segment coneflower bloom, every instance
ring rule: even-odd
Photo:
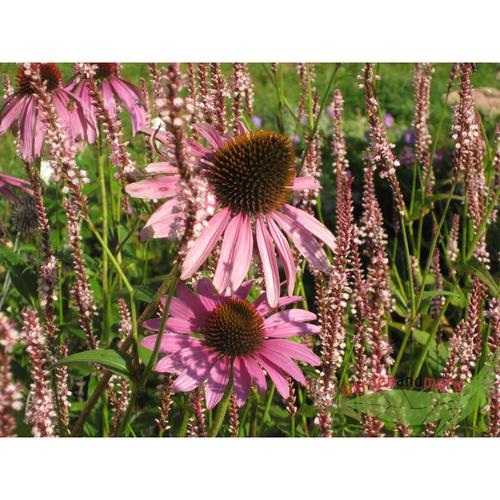
[[[291,192],[318,188],[320,183],[312,176],[295,177],[295,156],[291,143],[287,137],[279,133],[267,131],[250,132],[238,123],[238,134],[233,138],[222,135],[212,125],[196,125],[197,130],[206,140],[212,149],[208,149],[198,144],[192,144],[192,154],[197,157],[203,167],[208,184],[216,199],[216,212],[189,251],[183,263],[181,279],[189,279],[206,260],[219,240],[223,236],[220,254],[214,278],[214,284],[218,291],[230,295],[234,294],[247,274],[252,258],[255,238],[266,284],[267,297],[271,306],[277,306],[280,293],[280,282],[276,250],[284,266],[289,296],[294,292],[296,269],[290,245],[283,232],[289,237],[302,255],[317,269],[329,273],[331,266],[318,240],[325,243],[331,248],[335,248],[335,239],[331,232],[311,215],[287,203]]]
[[[263,369],[268,374],[282,397],[286,399],[289,394],[289,377],[305,385],[305,377],[293,360],[297,360],[314,365],[320,364],[319,358],[305,345],[286,339],[290,337],[319,333],[319,327],[306,322],[316,320],[315,314],[301,309],[282,310],[277,312],[268,305],[265,293],[261,294],[252,304],[246,300],[253,281],[246,281],[230,296],[223,296],[217,293],[208,279],[201,279],[196,286],[196,292],[191,291],[186,285],[180,284],[171,303],[165,330],[160,346],[160,351],[169,354],[158,361],[156,372],[179,373],[171,389],[175,392],[187,392],[205,384],[206,408],[211,409],[220,401],[230,380],[231,370],[233,377],[233,392],[236,404],[240,407],[246,402],[251,385],[255,384],[262,394],[266,391],[266,379]],[[145,321],[144,328],[156,331],[160,329],[161,318]],[[278,308],[303,299],[298,295],[279,299]],[[153,349],[158,335],[144,337],[142,344],[145,348]]]
[[[131,117],[133,135],[146,127],[146,108],[145,97],[142,91],[135,85],[119,76],[119,65],[116,63],[96,63],[95,79],[100,83],[105,108],[106,108],[112,118],[116,118],[119,103],[122,103],[128,111]],[[80,73],[77,64],[75,78],[69,83],[66,89],[78,97],[90,111],[93,124],[97,127],[97,113],[88,84],[88,77],[84,74]]]
[[[39,100],[36,81],[45,82],[47,92],[52,100],[61,123],[73,145],[82,146],[84,140],[90,143],[94,142],[96,134],[95,128],[87,116],[87,111],[78,98],[73,95],[63,87],[61,73],[56,64],[52,63],[35,63],[20,65],[16,76],[17,90],[0,104],[0,136],[10,129],[19,130],[19,139],[20,153],[24,161],[30,161],[41,156],[46,130],[46,124],[44,120],[40,119]]]
[[[26,193],[32,195],[33,191],[29,188],[30,184],[28,181],[4,174],[0,173],[0,195],[4,196],[8,201],[14,204],[17,199],[16,195],[12,188],[17,188]]]

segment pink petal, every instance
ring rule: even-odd
[[[19,97],[14,95],[6,98],[2,103],[2,108],[0,114],[0,135],[5,133],[11,126],[12,124],[20,115],[25,106],[26,101],[26,97]]]
[[[197,124],[192,126],[201,134],[210,145],[215,150],[223,146],[225,141],[224,142],[224,138],[216,128],[211,125],[207,124]]]
[[[259,313],[263,315],[267,314],[275,309],[270,307],[267,301],[267,297],[265,293],[259,296],[253,303],[253,305]],[[289,296],[285,297],[281,297],[278,301],[276,308],[278,308],[300,301],[304,300],[302,296]]]
[[[300,322],[292,322],[273,326],[271,329],[266,330],[266,336],[274,338],[285,338],[295,336],[299,336],[311,334],[318,334],[321,330],[319,326],[312,324]]]
[[[126,192],[130,195],[134,197],[146,199],[160,199],[173,196],[175,195],[177,187],[179,183],[179,176],[175,175],[170,176],[166,176],[143,180],[129,184],[125,188]]]
[[[236,130],[238,135],[244,135],[248,133],[249,131],[242,121],[240,120],[236,120],[235,124],[236,126]]]
[[[290,309],[278,312],[267,318],[264,322],[264,327],[271,329],[277,326],[281,325],[285,325],[291,322],[301,322],[312,321],[316,320],[316,315],[309,311],[301,309]]]
[[[109,84],[106,80],[103,80],[102,85],[102,91],[104,103],[104,106],[112,117],[116,117],[116,104],[114,96],[111,88]]]
[[[179,301],[183,303],[186,308],[185,311],[184,309],[185,317],[183,318],[180,313],[181,319],[189,319],[192,315],[192,322],[198,324],[206,320],[207,310],[205,306],[195,293],[183,283],[178,283],[176,290],[176,295]],[[177,316],[172,309],[171,316]],[[191,311],[191,315],[187,310]]]
[[[229,380],[231,365],[230,359],[227,356],[216,361],[209,373],[207,383],[205,389],[206,406],[209,410],[216,406],[222,398],[226,389]]]
[[[230,209],[226,207],[212,217],[208,225],[204,230],[186,255],[182,268],[181,280],[185,280],[192,276],[195,272],[207,258],[213,249],[227,225],[230,219],[231,214]]]
[[[327,273],[331,271],[331,266],[327,258],[325,253],[319,244],[310,233],[305,230],[302,225],[299,225],[293,221],[286,215],[275,210],[272,214],[273,219],[280,225],[293,241],[299,251],[314,267],[323,272]]]
[[[241,362],[243,362],[253,382],[256,384],[257,388],[262,395],[265,394],[267,387],[265,376],[261,368],[256,361],[252,358],[248,356],[240,356],[239,358]]]
[[[283,210],[295,223],[301,225],[305,230],[309,231],[333,250],[335,250],[335,237],[328,229],[310,214],[288,204],[284,204]]]
[[[26,105],[22,114],[20,125],[20,139],[23,144],[23,148],[25,151],[29,149],[30,154],[29,155],[30,159],[32,156],[32,152],[34,148],[35,120],[35,98],[36,97],[32,96],[26,101]]]
[[[204,345],[199,340],[187,335],[178,335],[166,332],[165,332],[161,341],[160,348],[160,352],[175,352],[187,347],[200,347]],[[141,344],[145,349],[153,350],[156,341],[157,335],[150,335],[142,339]]]
[[[304,386],[306,382],[304,375],[298,366],[288,357],[279,353],[263,348],[259,352],[259,356],[266,361],[273,364],[277,368],[281,370],[290,376],[298,382]]]
[[[271,217],[267,214],[266,219],[268,223],[269,230],[277,249],[284,267],[286,278],[288,285],[288,294],[290,295],[294,292],[296,277],[296,268],[294,259],[288,242],[274,222]]]
[[[201,359],[206,358],[208,354],[207,350],[202,346],[198,347],[190,347],[184,348],[172,354],[163,357],[157,364],[154,370],[158,372],[176,373],[180,373],[184,371],[188,365],[198,362]]]
[[[311,176],[305,176],[299,177],[294,179],[292,189],[297,191],[309,189],[315,190],[320,188],[320,184],[315,177]]]
[[[176,174],[179,172],[177,167],[173,164],[168,162],[157,162],[155,163],[151,163],[146,166],[144,170],[149,173],[166,174]]]
[[[245,362],[241,357],[236,357],[234,361],[233,367],[234,385],[234,395],[236,403],[239,407],[243,406],[247,399],[251,384],[252,379],[246,367]]]
[[[271,340],[265,340],[262,344],[262,346],[269,350],[283,354],[295,359],[308,363],[315,366],[321,363],[320,359],[309,348],[302,344],[288,340],[275,339]]]
[[[216,361],[217,355],[215,354],[209,354],[209,355],[201,359],[196,363],[194,363],[185,369],[182,373],[175,381],[173,385],[173,392],[177,392],[181,391],[186,392],[192,390],[200,385],[205,379],[207,375]]]
[[[197,295],[204,308],[209,312],[214,310],[220,302],[220,298],[215,292],[211,280],[207,279],[202,279],[197,282],[196,289]]]
[[[110,85],[112,89],[117,96],[123,103],[127,109],[131,117],[133,135],[146,127],[146,118],[144,106],[144,98],[140,89],[134,85],[116,76],[112,76],[109,80]]]
[[[226,292],[226,295],[232,295],[238,288],[247,274],[252,258],[253,243],[252,230],[249,216],[237,214],[229,223],[225,231],[218,262],[213,282],[216,289],[222,293]]]
[[[275,385],[278,392],[284,399],[288,398],[289,392],[289,384],[287,379],[275,365],[266,359],[264,359],[257,353],[253,353],[259,363],[262,365]]]
[[[234,295],[238,297],[243,300],[246,300],[250,291],[251,288],[255,282],[255,280],[250,280],[243,282],[241,286],[235,291]]]
[[[256,217],[256,238],[262,265],[262,267],[266,284],[266,290],[269,303],[272,307],[276,307],[279,298],[280,290],[280,284],[278,267],[275,253],[271,238],[267,230],[261,217]]]

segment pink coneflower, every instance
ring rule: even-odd
[[[306,323],[317,319],[314,313],[300,309],[293,309],[277,312],[267,305],[266,295],[262,294],[252,304],[246,300],[253,281],[247,281],[229,297],[217,294],[208,278],[198,281],[195,294],[185,284],[180,284],[170,306],[170,316],[167,320],[165,332],[161,342],[160,351],[170,354],[159,361],[156,367],[157,372],[180,373],[173,385],[173,392],[187,392],[199,387],[206,381],[205,390],[206,405],[209,410],[219,403],[224,394],[232,371],[234,384],[233,393],[238,408],[246,402],[251,385],[255,383],[261,394],[266,392],[265,370],[275,385],[280,395],[286,399],[289,395],[288,376],[305,385],[305,377],[293,360],[297,360],[317,366],[321,361],[310,349],[299,343],[287,339],[287,337],[319,333],[319,327]],[[278,302],[278,308],[303,299],[299,296],[281,298]],[[143,339],[142,346],[152,350],[158,335],[152,335]],[[145,328],[158,331],[161,320],[157,318],[144,323]]]
[[[280,293],[280,282],[276,250],[284,266],[289,295],[293,293],[295,283],[296,269],[290,246],[282,231],[288,235],[302,255],[317,269],[329,273],[331,266],[318,240],[325,242],[332,250],[335,246],[335,239],[331,232],[311,215],[287,203],[292,191],[318,189],[319,183],[313,176],[295,177],[295,154],[288,138],[279,133],[267,131],[249,132],[239,123],[238,134],[232,138],[222,135],[212,126],[204,124],[196,127],[198,131],[207,141],[212,149],[207,149],[199,144],[193,144],[191,149],[202,165],[209,187],[213,191],[218,209],[188,253],[183,264],[181,279],[189,279],[206,260],[219,240],[224,234],[213,285],[222,293],[233,295],[244,279],[251,264],[255,237],[266,284],[267,297],[271,306],[276,306]],[[159,193],[174,181],[163,177],[162,185],[156,185]]]
[[[11,128],[19,130],[20,152],[23,160],[28,161],[41,156],[46,130],[46,124],[43,118],[40,118],[39,99],[36,80],[43,82],[57,112],[61,125],[74,145],[81,146],[84,140],[90,143],[94,141],[96,132],[94,126],[87,117],[87,112],[80,100],[65,89],[62,84],[61,72],[55,63],[33,63],[21,65],[18,70],[16,76],[17,90],[0,104],[0,136]]]
[[[16,193],[11,188],[17,188],[31,195],[33,194],[33,191],[29,188],[30,184],[28,181],[4,174],[0,173],[0,195],[5,197],[8,201],[14,204],[17,199]]]
[[[117,113],[118,103],[122,103],[127,109],[131,117],[133,135],[146,127],[146,108],[145,97],[142,91],[135,85],[119,76],[119,65],[116,63],[96,63],[95,79],[100,83],[105,107],[111,116],[111,118],[115,118]],[[94,125],[97,126],[97,114],[90,90],[88,86],[88,80],[85,74],[81,74],[77,66],[75,70],[76,75],[66,88],[70,92],[77,96],[91,112],[91,115]]]

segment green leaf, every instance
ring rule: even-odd
[[[470,272],[479,278],[490,290],[493,296],[498,296],[500,293],[500,291],[494,279],[488,270],[473,256],[466,264],[461,264],[458,266],[467,272]]]
[[[72,354],[57,362],[54,366],[78,364],[83,363],[97,363],[117,374],[129,377],[128,360],[123,355],[112,349],[105,349],[103,350],[90,350]]]

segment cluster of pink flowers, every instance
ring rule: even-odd
[[[46,333],[40,323],[38,317],[34,311],[27,308],[23,314],[24,325],[22,335],[23,340],[26,346],[26,351],[31,361],[31,377],[32,381],[26,411],[26,419],[32,426],[32,432],[35,437],[50,437],[56,435],[56,416],[54,395],[50,385],[49,368],[49,363],[47,355],[47,343]]]
[[[19,338],[19,334],[14,325],[3,313],[0,313],[0,437],[14,436],[16,427],[14,412],[21,410],[23,405],[21,387],[18,383],[14,381],[11,369],[11,353]]]

